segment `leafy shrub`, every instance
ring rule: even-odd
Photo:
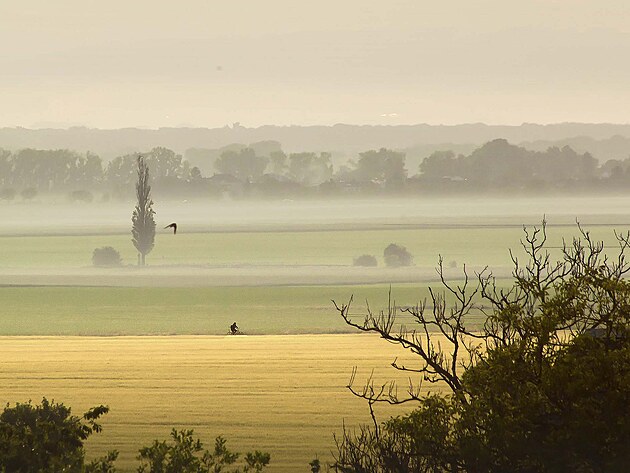
[[[384,259],[387,266],[393,267],[408,266],[412,264],[413,257],[412,256],[405,247],[392,243],[386,247],[384,251]]]
[[[231,452],[226,445],[227,441],[221,435],[215,439],[214,451],[204,450],[202,442],[193,436],[194,430],[179,430],[173,429],[171,433],[172,442],[154,440],[151,446],[140,449],[138,458],[143,462],[138,469],[138,473],[207,473],[224,471],[228,473],[259,473],[270,463],[270,454],[257,451],[247,453],[244,457],[245,465],[242,470],[238,468],[231,470],[225,470],[225,468],[234,465],[240,454]]]
[[[120,266],[122,262],[121,256],[117,250],[110,246],[105,247],[97,248],[93,251],[92,262],[94,266]]]
[[[65,471],[72,472],[80,472],[113,471],[104,468],[107,460],[114,461],[118,455],[115,451],[109,453],[107,457],[91,463],[85,468],[83,443],[91,434],[101,432],[101,427],[96,421],[110,410],[104,406],[98,406],[87,411],[81,418],[71,414],[71,409],[60,403],[50,402],[44,397],[40,405],[32,405],[30,401],[26,403],[17,403],[14,407],[6,406],[0,417],[0,471],[23,473],[37,472],[50,473]]]
[[[377,262],[376,257],[372,255],[364,254],[354,259],[353,264],[355,266],[369,267],[373,267],[377,266]]]

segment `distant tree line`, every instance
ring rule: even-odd
[[[433,153],[424,159],[416,170],[407,170],[405,153],[390,149],[366,150],[344,164],[334,167],[332,154],[327,152],[284,153],[279,142],[267,141],[246,145],[235,144],[217,150],[191,149],[186,152],[187,159],[167,148],[157,147],[142,155],[152,172],[154,191],[162,197],[237,198],[293,198],[322,196],[460,193],[530,190],[554,191],[623,190],[630,184],[630,158],[609,160],[601,165],[590,153],[578,153],[568,146],[549,148],[545,151],[532,151],[509,143],[502,138],[487,143],[467,155],[447,150]],[[70,200],[83,201],[112,198],[130,200],[134,194],[135,171],[138,153],[124,155],[107,162],[91,152],[83,154],[70,150],[48,150],[26,149],[14,152],[0,149],[0,200],[13,200],[19,196],[24,200],[32,200],[39,194],[66,194]]]

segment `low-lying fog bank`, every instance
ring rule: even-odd
[[[57,268],[5,269],[0,270],[0,286],[96,286],[125,287],[219,287],[242,286],[281,286],[375,284],[395,284],[433,282],[438,280],[438,275],[432,266],[414,266],[403,268],[364,268],[349,266],[244,266],[222,267],[154,266],[141,268],[129,266],[127,267],[102,269],[92,268],[61,269]],[[445,275],[452,280],[462,279],[461,268],[446,268]],[[492,267],[493,273],[500,278],[510,276],[511,267]],[[483,266],[467,267],[471,276],[477,271],[481,271]]]
[[[518,225],[539,223],[544,214],[554,224],[573,224],[577,218],[583,223],[630,224],[630,196],[572,197],[492,197],[484,197],[359,199],[291,201],[155,201],[156,221],[159,229],[172,222],[177,222],[181,232],[207,232],[248,230],[316,230],[320,228],[377,228],[392,225]],[[71,203],[61,202],[0,203],[1,214],[0,235],[79,234],[125,233],[130,231],[130,221],[135,202],[117,202]]]

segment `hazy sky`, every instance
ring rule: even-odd
[[[629,123],[630,117],[630,3],[626,0],[462,0],[458,1],[390,0],[228,0],[0,0],[0,126],[66,126],[75,124],[112,128],[128,126],[221,126],[238,121],[244,125],[364,123],[369,124],[486,122],[512,124],[568,121]]]

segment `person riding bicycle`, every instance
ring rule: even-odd
[[[238,333],[239,329],[236,322],[234,322],[230,327],[231,334],[234,335]]]

